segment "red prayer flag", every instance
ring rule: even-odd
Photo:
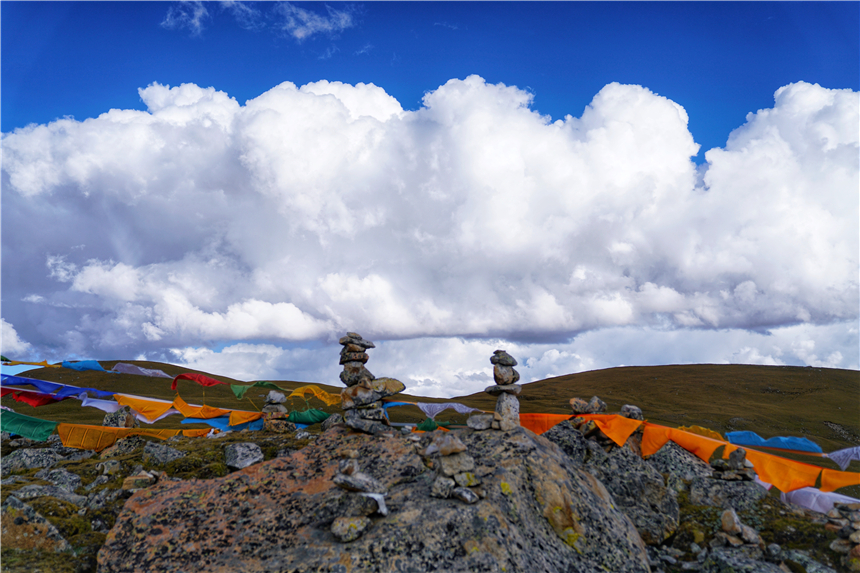
[[[191,380],[205,387],[214,386],[218,384],[228,384],[226,383],[200,374],[192,373],[184,373],[176,376],[173,380],[171,387],[172,391],[177,389],[177,381],[181,379]]]

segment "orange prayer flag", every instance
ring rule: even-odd
[[[231,410],[210,407],[206,405],[202,406],[189,406],[181,397],[177,395],[172,404],[185,418],[200,418],[209,419],[219,417],[225,415],[230,414]]]
[[[182,430],[152,430],[133,428],[124,428],[71,424],[63,424],[57,426],[58,433],[64,446],[89,450],[100,451],[112,445],[119,439],[132,435],[140,435],[153,437],[164,440],[178,434]]]
[[[153,422],[168,411],[174,405],[171,403],[145,399],[118,394],[114,394],[114,399],[121,405],[128,406],[134,411],[146,418],[148,421]]]
[[[610,438],[620,447],[624,445],[629,437],[644,423],[642,421],[628,418],[620,415],[589,415],[584,417],[592,419],[603,433]]]
[[[814,487],[819,475],[822,471],[821,467],[780,457],[751,449],[746,448],[746,458],[753,463],[755,471],[761,480],[772,485],[783,492],[788,492],[805,487]]]
[[[573,415],[543,414],[537,413],[523,414],[519,414],[520,425],[539,435],[547,431],[559,423],[571,419]]]
[[[248,412],[234,410],[230,412],[229,425],[233,426],[257,420],[263,417],[263,413],[259,412]]]
[[[645,422],[644,427],[641,448],[642,455],[647,457],[655,453],[669,441],[669,428],[647,422]]]
[[[829,469],[823,469],[821,479],[821,491],[826,492],[831,492],[843,487],[860,485],[860,473],[856,472],[848,472]]]
[[[689,451],[704,461],[708,463],[718,447],[725,446],[725,455],[738,448],[726,442],[691,433],[676,429],[669,428],[669,438],[680,446]]]

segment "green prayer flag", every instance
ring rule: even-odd
[[[249,385],[231,384],[230,387],[233,392],[238,399],[242,399],[248,390],[254,387],[262,387],[271,388],[277,390],[286,391],[273,383],[266,381],[259,381]]]
[[[327,419],[331,415],[323,411],[316,409],[310,409],[303,412],[295,411],[290,412],[288,419],[290,422],[310,425],[321,422]]]
[[[432,419],[428,418],[422,422],[416,425],[415,428],[420,431],[424,431],[427,432],[436,430],[440,426],[449,426],[450,422],[437,422]]]
[[[2,355],[0,355],[0,361],[5,362],[11,362],[11,360],[6,357]]]
[[[22,436],[26,438],[38,441],[46,441],[58,425],[58,422],[47,421],[20,414],[4,409],[0,415],[0,431],[8,432]]]

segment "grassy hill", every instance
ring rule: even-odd
[[[520,398],[521,412],[569,413],[569,398],[577,396],[587,400],[594,395],[601,397],[614,412],[626,403],[640,406],[649,421],[670,426],[701,425],[721,433],[737,430],[751,430],[766,438],[781,435],[804,436],[819,444],[826,452],[860,444],[860,372],[825,368],[704,364],[614,368],[567,375],[525,384]],[[82,372],[61,368],[41,368],[23,373],[27,377],[169,400],[175,396],[168,379],[90,371]],[[191,381],[179,381],[179,393],[186,402],[235,409],[256,410],[262,407],[267,388],[249,390],[244,401],[237,400],[228,385],[205,388]],[[104,414],[95,408],[85,408],[75,399],[35,408],[6,397],[1,403],[20,413],[54,421],[100,425]],[[462,397],[439,399],[399,395],[403,400],[433,402],[455,401],[488,411],[494,409],[495,399],[482,392]],[[389,410],[393,421],[418,422],[425,418],[416,407],[401,407]],[[138,361],[124,361],[146,368],[160,369],[172,376],[192,370],[169,364]],[[339,406],[327,407],[313,397],[308,402],[294,398],[286,404],[291,409],[305,409],[309,406],[332,412],[339,411]],[[171,416],[150,427],[159,428],[187,428],[196,426],[181,425],[181,416]],[[464,423],[466,417],[450,409],[437,416],[437,420]],[[312,382],[273,381],[284,389],[293,389]],[[836,468],[832,462],[803,456],[796,459]],[[244,383],[217,374],[201,373],[231,384]],[[328,392],[339,393],[343,386],[316,384]],[[101,361],[103,367],[110,370],[117,361]],[[860,462],[853,462],[851,471],[860,471]]]

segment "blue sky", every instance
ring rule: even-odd
[[[413,393],[443,396],[478,390],[491,378],[489,355],[503,347],[519,359],[524,380],[619,365],[712,362],[858,367],[858,92],[860,88],[860,4],[853,2],[373,2],[365,3],[207,2],[4,2],[0,3],[3,158],[2,181],[2,354],[15,358],[161,359],[243,379],[337,380],[337,338],[350,329],[378,342],[368,367],[376,374],[400,377]]]
[[[556,119],[580,114],[596,92],[610,82],[639,84],[684,106],[690,116],[690,130],[703,150],[724,145],[729,132],[741,124],[747,113],[770,106],[776,88],[800,80],[832,88],[858,88],[860,80],[860,6],[855,2],[437,2],[293,3],[320,16],[328,16],[325,6],[350,13],[352,26],[332,33],[319,32],[299,41],[282,28],[273,3],[247,3],[261,14],[254,30],[242,26],[227,7],[208,2],[199,33],[187,27],[162,27],[170,4],[163,2],[7,2],[2,6],[2,132],[70,115],[80,120],[96,116],[110,108],[144,109],[136,90],[151,83],[213,85],[243,103],[286,79],[300,85],[322,79],[377,84],[410,110],[419,108],[423,94],[450,80],[476,74],[491,82],[527,88],[535,95],[533,108]]]

